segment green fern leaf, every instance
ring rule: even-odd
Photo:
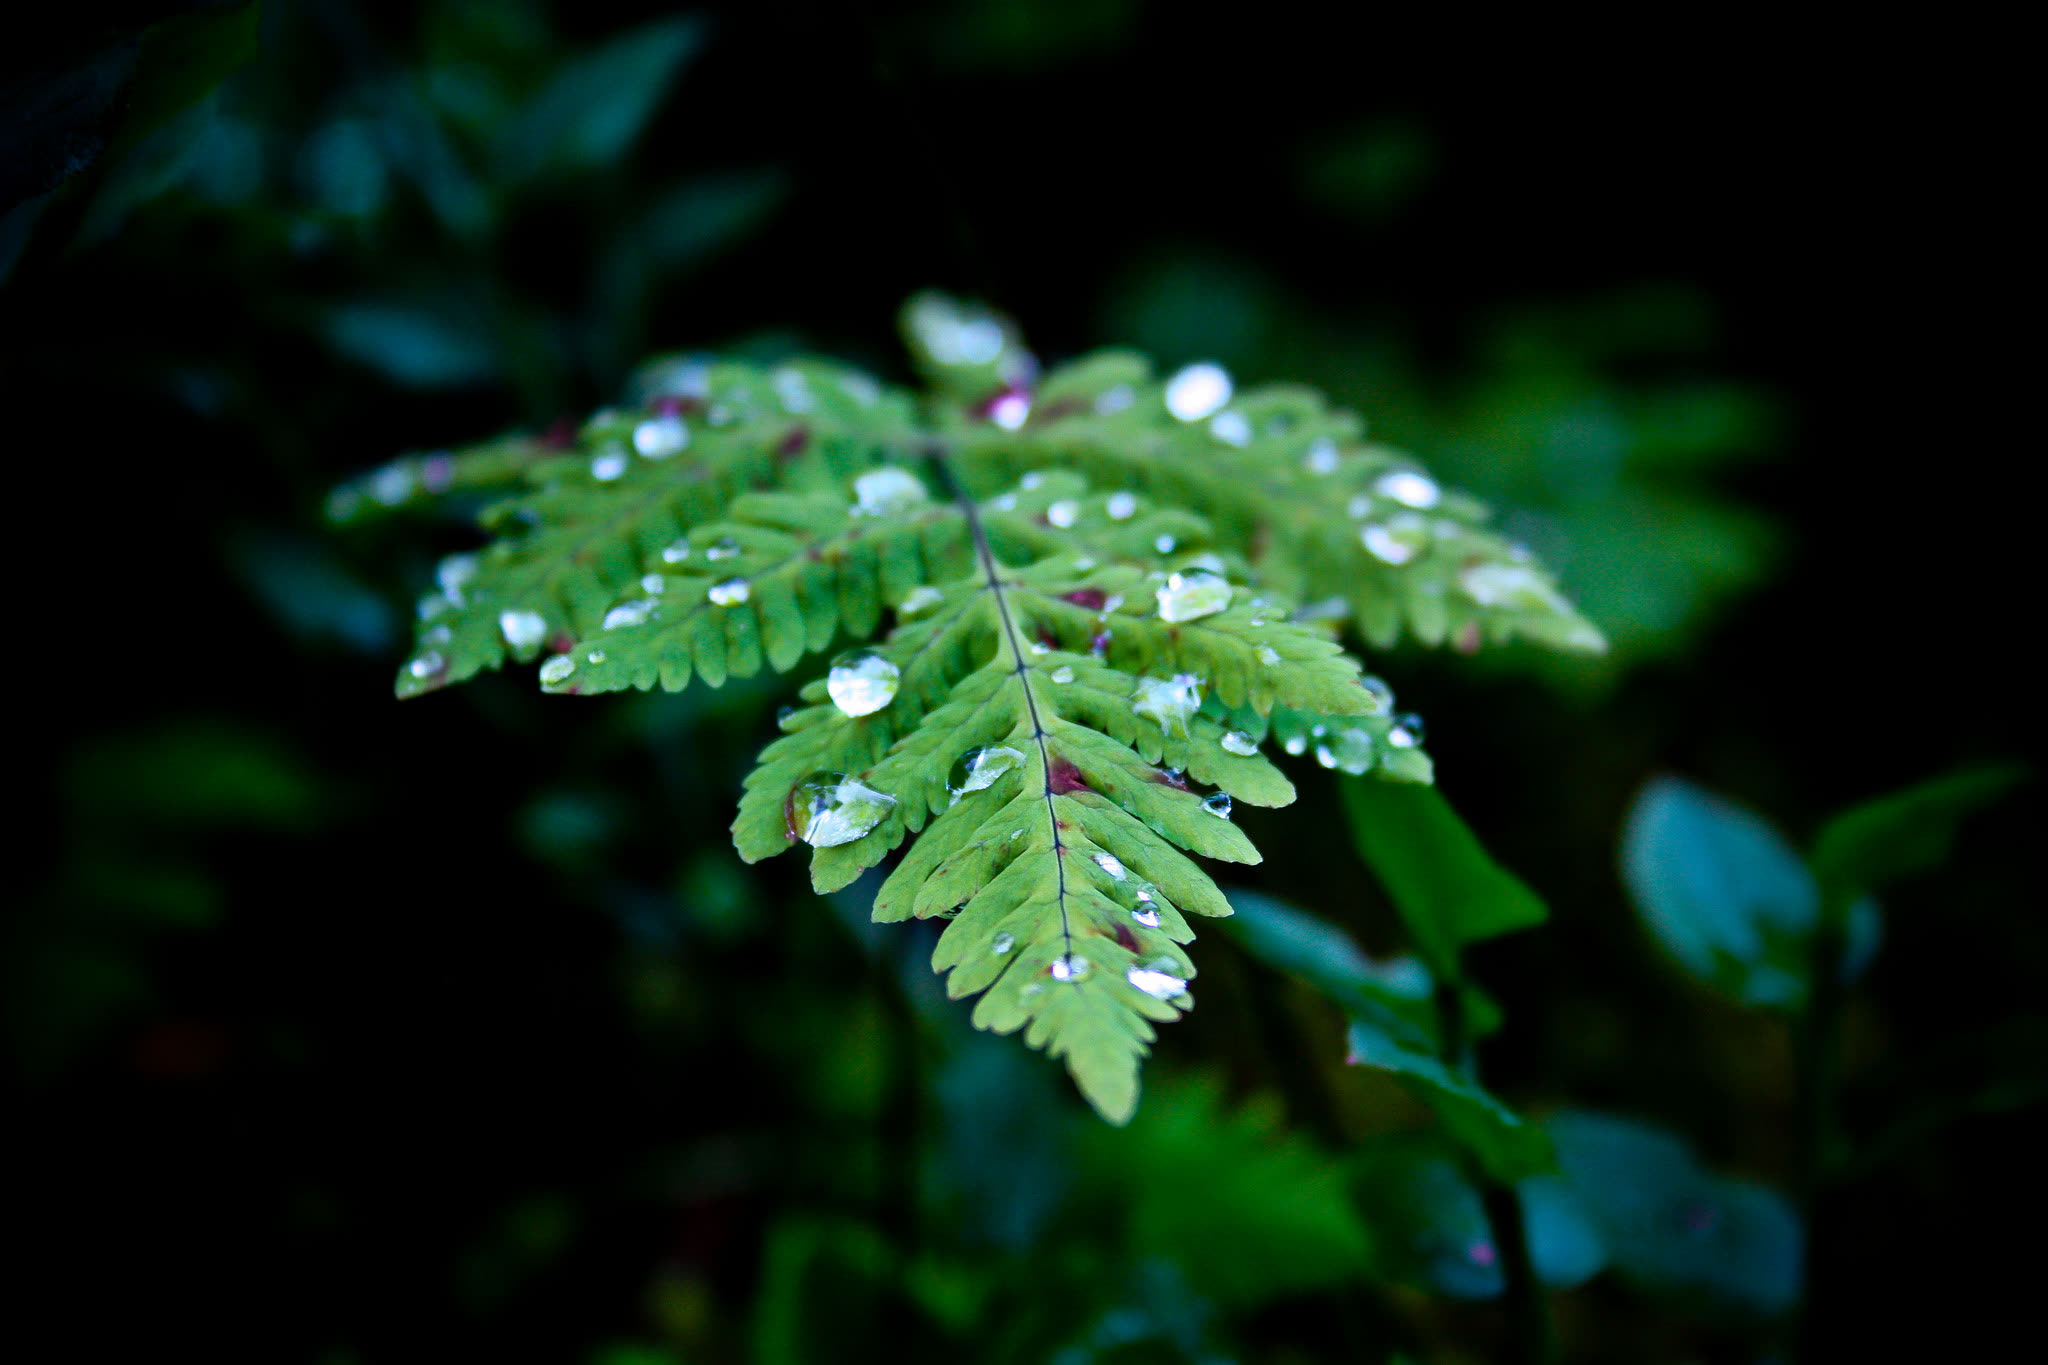
[[[602,412],[568,440],[523,438],[395,463],[338,492],[331,510],[344,521],[451,490],[503,493],[481,516],[493,544],[443,563],[397,689],[409,696],[551,649],[539,672],[546,691],[585,694],[786,671],[844,638],[855,643],[803,691],[746,782],[732,835],[748,861],[810,844],[814,887],[838,890],[909,842],[875,899],[876,920],[946,919],[932,959],[954,998],[978,996],[972,1020],[1063,1059],[1091,1104],[1114,1123],[1129,1119],[1153,1028],[1191,1007],[1190,917],[1229,915],[1229,903],[1193,857],[1252,864],[1261,856],[1229,817],[1234,803],[1281,807],[1296,793],[1266,752],[1313,753],[1322,766],[1409,782],[1432,780],[1420,726],[1335,638],[1346,621],[1368,641],[1478,644],[1521,636],[1562,648],[1598,649],[1599,638],[1526,555],[1485,528],[1485,509],[1436,483],[1410,459],[1363,441],[1361,422],[1301,388],[1274,387],[1236,396],[1220,369],[1196,366],[1157,382],[1141,357],[1103,352],[1043,377],[1007,321],[936,295],[908,306],[905,327],[933,395],[922,404],[841,367],[809,361],[766,369],[671,359],[643,371],[634,410]]]

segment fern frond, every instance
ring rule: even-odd
[[[1430,781],[1420,727],[1335,639],[1345,620],[1369,640],[1497,641],[1520,635],[1567,649],[1599,645],[1537,566],[1485,527],[1483,507],[1434,483],[1412,460],[1361,440],[1362,424],[1305,389],[1274,387],[1235,398],[1222,371],[1198,366],[1158,383],[1138,356],[1098,354],[1043,379],[1005,320],[928,295],[906,311],[915,356],[935,392],[923,407],[850,371],[816,362],[763,368],[666,361],[644,374],[640,408],[600,414],[566,442],[520,439],[386,467],[337,498],[338,513],[402,505],[425,487],[515,489],[482,516],[499,541],[444,564],[398,690],[409,696],[551,648],[540,677],[547,691],[589,693],[785,671],[844,637],[858,644],[810,684],[747,780],[732,834],[750,862],[807,843],[818,890],[837,890],[911,841],[875,899],[876,920],[947,919],[932,960],[955,998],[978,995],[973,1021],[1063,1058],[1090,1102],[1113,1122],[1129,1118],[1153,1028],[1191,1006],[1190,916],[1228,915],[1229,903],[1190,855],[1250,864],[1261,856],[1229,818],[1233,802],[1280,807],[1296,795],[1267,748],[1397,780]]]

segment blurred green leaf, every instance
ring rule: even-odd
[[[2024,764],[2008,763],[1964,769],[1855,806],[1828,821],[1816,838],[1811,864],[1823,890],[1838,904],[1892,881],[1940,866],[1948,857],[1958,828],[1965,818],[1993,802],[2030,775]]]
[[[302,762],[270,737],[244,730],[223,719],[197,718],[142,734],[106,737],[78,752],[66,777],[74,829],[87,822],[117,821],[154,834],[170,829],[266,829],[288,831],[307,829],[318,819],[322,804],[318,781]]]
[[[519,180],[602,168],[615,164],[626,154],[661,104],[684,65],[702,43],[705,26],[694,17],[676,16],[657,20],[608,41],[560,69],[507,128],[499,146],[499,163],[506,180]]]
[[[1327,922],[1256,891],[1237,887],[1226,889],[1234,914],[1218,922],[1223,932],[1236,939],[1253,956],[1274,969],[1303,979],[1354,1015],[1366,1015],[1387,1032],[1419,1047],[1434,1049],[1437,1035],[1433,977],[1418,959],[1406,956],[1376,962],[1364,954],[1346,933]]]
[[[1590,1113],[1570,1112],[1554,1115],[1546,1124],[1563,1178],[1606,1244],[1618,1271],[1648,1288],[1702,1297],[1717,1307],[1768,1317],[1788,1310],[1800,1298],[1804,1232],[1796,1214],[1779,1194],[1753,1182],[1715,1176],[1701,1167],[1683,1140],[1648,1125]]]
[[[1452,1136],[1472,1154],[1491,1178],[1508,1183],[1542,1172],[1552,1163],[1543,1133],[1474,1081],[1437,1057],[1405,1045],[1365,1020],[1353,1019],[1349,1031],[1348,1063],[1389,1071],[1401,1076],[1418,1098],[1435,1113]]]
[[[1806,988],[1806,948],[1818,918],[1818,893],[1811,875],[1779,833],[1754,812],[1679,779],[1662,777],[1647,784],[1630,812],[1623,836],[1621,873],[1640,915],[1664,949],[1691,974],[1746,1003],[1791,1006],[1803,1000]]]
[[[422,389],[454,388],[484,383],[496,377],[500,369],[499,349],[486,319],[418,303],[365,301],[340,305],[327,312],[323,328],[330,345],[343,356],[376,370],[400,385]]]
[[[1363,778],[1339,782],[1357,849],[1387,890],[1425,958],[1439,974],[1452,981],[1460,978],[1458,955],[1464,944],[1542,923],[1549,914],[1541,899],[1516,877],[1494,861],[1436,787]]]

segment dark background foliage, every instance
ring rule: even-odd
[[[870,930],[859,895],[817,902],[794,859],[746,869],[723,841],[739,778],[769,731],[779,684],[576,705],[509,676],[399,707],[388,683],[435,556],[473,543],[458,520],[339,535],[320,522],[327,488],[389,455],[554,421],[604,401],[648,350],[828,351],[903,378],[889,323],[907,293],[934,283],[1007,307],[1051,359],[1112,342],[1323,385],[1446,474],[1495,499],[1618,643],[1597,666],[1398,654],[1375,663],[1428,718],[1444,790],[1556,915],[1477,958],[1511,1021],[1485,1053],[1495,1088],[1540,1112],[1566,1104],[1644,1115],[1688,1134],[1713,1166],[1782,1185],[1790,1176],[1790,1050],[1783,1023],[1713,999],[1658,958],[1623,899],[1614,854],[1627,802],[1652,773],[1674,770],[1756,806],[1802,842],[1830,810],[1967,760],[2034,749],[2032,508],[2019,489],[2023,221],[1996,34],[1852,32],[1803,39],[1731,18],[1571,31],[1287,3],[1215,12],[1138,0],[851,6],[300,4],[122,6],[43,21],[6,55],[0,349],[14,458],[17,760],[27,775],[6,941],[10,1234],[27,1269],[6,1334],[92,1360],[130,1349],[338,1363],[447,1356],[548,1360],[1125,1359],[1487,1359],[1490,1311],[1371,1288],[1309,1206],[1351,1145],[1419,1121],[1399,1093],[1342,1064],[1341,1020],[1213,934],[1199,951],[1201,1009],[1162,1041],[1133,1130],[1099,1131],[1051,1069],[934,998],[916,929]],[[2036,1267],[2048,941],[2026,792],[1970,828],[1951,867],[1888,898],[1887,941],[1847,1018],[1847,1113],[1868,1160],[1820,1210],[1813,1298],[1831,1359],[1913,1344],[1959,1356],[2021,1321]],[[1558,1300],[1567,1355],[1588,1360],[1759,1360],[1773,1330],[1601,1279]],[[1269,860],[1251,879],[1391,951],[1396,933],[1344,837],[1333,790],[1305,766],[1301,809],[1245,821]]]

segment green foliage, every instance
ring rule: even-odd
[[[1006,320],[927,294],[905,309],[906,331],[933,393],[921,401],[826,361],[762,367],[674,358],[643,371],[634,408],[601,411],[570,438],[510,437],[466,452],[407,458],[337,492],[331,508],[343,520],[458,490],[504,492],[481,515],[495,542],[442,563],[397,690],[408,697],[550,650],[539,677],[549,692],[585,694],[786,672],[844,639],[858,645],[807,686],[746,784],[733,839],[749,862],[807,842],[817,890],[837,890],[918,834],[874,900],[875,920],[949,919],[932,959],[955,998],[979,994],[973,1021],[1064,1058],[1087,1098],[1111,1121],[1128,1120],[1152,1029],[1190,1006],[1189,915],[1227,916],[1230,904],[1188,854],[1252,864],[1260,854],[1228,818],[1234,801],[1281,807],[1295,789],[1261,750],[1270,744],[1373,779],[1428,782],[1419,726],[1338,642],[1341,622],[1372,644],[1531,641],[1585,651],[1602,643],[1525,552],[1488,530],[1483,506],[1437,484],[1407,456],[1360,439],[1361,422],[1300,387],[1236,390],[1220,368],[1198,364],[1160,381],[1138,355],[1102,352],[1043,375]],[[1440,962],[1464,940],[1533,921],[1532,901],[1427,806],[1387,808],[1444,867],[1393,873]],[[1408,1068],[1464,1116],[1470,1096],[1418,1064]]]
[[[1862,803],[1834,817],[1819,831],[1811,859],[1813,872],[1829,905],[1848,905],[1859,895],[1906,876],[1933,869],[1947,860],[1959,824],[1969,815],[2000,798],[2029,774],[2021,764],[2000,764],[1967,769]]]

